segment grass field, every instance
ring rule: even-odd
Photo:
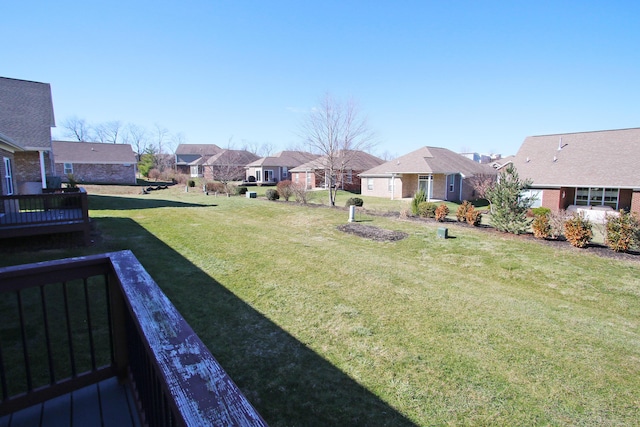
[[[93,247],[3,254],[0,264],[7,265],[123,249],[132,250],[270,425],[635,425],[640,417],[640,262],[599,258],[574,248],[559,249],[516,237],[451,225],[449,240],[436,239],[437,223],[400,220],[397,216],[358,215],[360,223],[408,233],[407,239],[391,243],[372,242],[337,230],[348,218],[346,210],[236,197],[213,197],[174,188],[145,195],[90,194],[90,210],[97,233]],[[365,208],[400,211],[407,201],[365,200]]]

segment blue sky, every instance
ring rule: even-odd
[[[327,91],[339,99],[355,98],[379,139],[375,152],[401,155],[425,145],[468,151],[514,154],[526,135],[640,127],[640,1],[609,1],[265,1],[35,1],[4,1],[0,6],[1,25],[0,76],[51,83],[58,125],[74,115],[92,123],[119,120],[150,128],[157,124],[184,136],[185,142],[219,144],[270,143],[278,150],[300,145],[299,122]]]

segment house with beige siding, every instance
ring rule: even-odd
[[[414,196],[420,190],[424,190],[428,200],[446,200],[451,201],[472,200],[476,198],[472,180],[475,176],[484,175],[497,175],[496,169],[488,165],[475,162],[473,160],[445,148],[426,146],[393,160],[384,163],[360,174],[361,182],[361,194],[370,196],[385,197],[392,199],[409,198]]]
[[[263,157],[251,163],[246,166],[246,181],[254,182],[258,185],[273,185],[280,181],[291,179],[290,170],[300,165],[318,158],[320,156],[302,151],[282,151],[271,156]]]
[[[51,140],[51,128],[55,126],[51,89],[49,84],[24,80],[0,77],[0,177],[2,178],[1,195],[22,194],[34,194],[41,193],[46,186],[46,176],[54,174]]]
[[[517,153],[511,161],[521,178],[532,180],[530,193],[537,196],[537,205],[556,210],[573,208],[617,211],[621,209],[640,213],[640,128],[530,136],[525,139]]]
[[[68,141],[53,141],[52,143],[56,175],[62,177],[62,181],[67,181],[70,174],[77,182],[106,184],[136,184],[136,156],[130,144],[116,144]]]

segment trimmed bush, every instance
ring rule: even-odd
[[[268,200],[274,201],[279,199],[280,197],[277,190],[273,189],[268,189],[267,191],[266,189],[265,195]]]
[[[536,214],[532,222],[532,228],[534,237],[541,239],[545,239],[551,237],[551,225],[548,214]]]
[[[479,226],[481,222],[482,217],[482,213],[478,210],[475,209],[473,205],[469,204],[469,207],[466,212],[465,218],[467,223],[474,226]]]
[[[352,205],[356,206],[357,207],[362,207],[363,205],[363,200],[360,198],[357,197],[353,198],[349,198],[346,202],[345,206],[348,207]]]
[[[208,193],[221,193],[225,192],[225,185],[219,182],[207,182],[205,185],[205,191]]]
[[[241,195],[245,195],[247,193],[248,189],[248,188],[243,186],[239,186],[237,189],[238,194]]]
[[[188,182],[188,186],[193,188],[196,185],[195,180],[189,180]]]
[[[446,219],[446,217],[449,213],[449,209],[447,205],[443,204],[440,204],[437,208],[435,212],[435,217],[437,221],[442,222]]]
[[[628,213],[621,209],[619,216],[613,215],[608,215],[606,222],[606,230],[605,243],[612,249],[617,252],[625,252],[632,248],[640,245],[640,220],[636,214]]]
[[[458,208],[456,212],[456,217],[459,222],[465,222],[467,219],[467,211],[471,208],[473,208],[473,205],[468,201],[466,200],[462,202],[462,203]]]
[[[418,208],[419,204],[426,201],[426,194],[423,190],[419,190],[415,195],[411,202],[411,211],[414,216],[416,216],[420,213]]]
[[[436,204],[432,202],[425,202],[427,201],[419,203],[418,208],[418,215],[423,218],[435,218],[435,212],[437,208]]]
[[[570,218],[564,222],[564,232],[566,240],[573,246],[580,248],[586,247],[593,237],[592,226],[589,220],[585,218],[582,214],[573,214],[571,218]]]

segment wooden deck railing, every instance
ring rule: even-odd
[[[129,250],[106,254],[12,267],[0,268],[0,316],[3,320],[0,326],[0,417],[113,376],[129,383],[138,403],[143,425],[176,426],[234,425],[261,426],[266,424],[190,327]]]
[[[87,193],[82,187],[78,191],[22,195],[0,196],[0,238],[17,237],[45,234],[73,232],[79,231],[83,233],[85,246],[90,243],[90,228],[88,210],[88,200]]]

